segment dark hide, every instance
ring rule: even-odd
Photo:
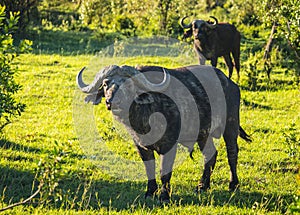
[[[167,95],[156,93],[152,93],[147,95],[147,97],[151,95],[154,100],[151,104],[143,105],[136,104],[136,102],[132,103],[135,108],[136,109],[131,112],[135,119],[130,122],[134,122],[138,125],[136,127],[140,129],[144,127],[146,128],[148,127],[149,117],[152,113],[156,112],[160,112],[167,118],[168,122],[167,124],[171,130],[170,131],[167,129],[164,137],[167,141],[169,139],[178,141],[178,134],[180,131],[180,116],[175,103],[169,98],[165,96]],[[176,78],[188,88],[191,94],[197,102],[197,107],[199,111],[199,116],[201,123],[198,140],[205,141],[207,137],[208,132],[211,125],[211,112],[209,100],[207,95],[204,89],[201,84],[197,79],[188,69],[184,68],[179,68],[171,70],[169,68],[168,71],[171,76]],[[156,71],[161,73],[161,67],[151,66],[143,66],[141,67],[137,67],[138,70],[143,73],[149,71]],[[146,77],[153,82],[157,82],[154,77]],[[162,154],[166,153],[169,150],[165,151],[158,152]],[[139,117],[137,117],[137,113],[140,113]],[[141,125],[141,121],[146,122]],[[157,76],[158,81],[161,77]],[[186,107],[187,110],[190,107]],[[161,142],[157,142],[158,145]],[[172,146],[174,145],[172,142]],[[134,123],[130,124],[133,125]],[[160,147],[156,148],[159,149]]]

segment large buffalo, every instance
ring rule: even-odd
[[[195,20],[188,24],[185,24],[184,21],[187,17],[182,18],[180,22],[181,26],[185,29],[190,29],[184,34],[184,38],[190,37],[194,36],[194,48],[199,57],[199,61],[200,65],[204,65],[206,60],[211,60],[212,66],[216,67],[218,57],[224,56],[225,61],[227,66],[229,70],[229,78],[232,78],[233,67],[235,67],[237,72],[238,78],[239,80],[240,62],[240,44],[241,36],[239,32],[234,25],[226,23],[218,23],[218,21],[215,17],[211,16],[215,21],[214,23],[202,20]],[[234,65],[232,61],[231,54],[232,54],[235,63]]]
[[[208,189],[210,185],[210,177],[216,162],[217,151],[213,143],[213,138],[219,138],[223,135],[226,144],[231,176],[229,190],[235,190],[239,183],[237,172],[237,166],[238,152],[237,137],[240,136],[247,141],[252,141],[240,126],[239,118],[240,94],[238,86],[229,79],[219,70],[213,67],[200,65],[171,69],[154,66],[147,66],[137,67],[112,65],[104,68],[96,75],[93,82],[88,85],[83,82],[82,76],[84,69],[77,74],[77,83],[81,91],[87,94],[86,102],[90,101],[94,104],[99,104],[104,96],[107,109],[112,111],[117,120],[124,124],[132,136],[138,151],[145,165],[148,182],[145,198],[154,195],[158,189],[155,177],[155,163],[154,150],[161,156],[161,178],[162,184],[160,200],[167,203],[170,198],[170,180],[178,142],[187,147],[191,155],[195,143],[197,142],[204,156],[205,165],[202,177],[196,189],[200,191]]]

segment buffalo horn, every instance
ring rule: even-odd
[[[170,81],[170,75],[163,67],[164,77],[162,82],[157,84],[152,83],[143,75],[141,76],[145,79],[141,82],[136,84],[140,84],[140,87],[142,87],[146,89],[146,90],[162,92],[166,90],[168,88]]]
[[[189,16],[186,16],[182,18],[180,22],[180,24],[183,28],[187,29],[192,27],[192,23],[188,24],[189,25],[184,24],[184,20]]]
[[[170,83],[170,74],[163,68],[164,77],[162,82],[157,84],[151,82],[146,78],[144,74],[134,68],[130,67],[125,68],[125,66],[123,66],[123,69],[127,70],[132,79],[136,84],[138,86],[143,89],[151,91],[163,92],[164,91],[167,89]]]
[[[118,66],[113,66],[115,65],[111,66],[110,66],[103,69],[102,71],[98,72],[92,83],[89,85],[85,84],[82,79],[82,74],[85,68],[85,67],[81,69],[81,70],[78,74],[76,78],[77,84],[80,90],[85,93],[93,93],[98,91],[102,84],[104,78],[105,72],[106,70],[110,71],[115,69]]]
[[[216,21],[212,24],[209,24],[206,22],[209,27],[213,29],[214,28],[216,27],[218,23],[218,19],[216,17],[212,16],[209,17],[213,19]]]

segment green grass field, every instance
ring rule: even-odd
[[[187,159],[174,170],[172,181],[172,202],[168,205],[162,205],[155,199],[143,200],[146,187],[146,180],[129,180],[117,178],[88,158],[81,148],[73,119],[75,98],[77,94],[75,78],[78,71],[84,66],[89,65],[94,56],[89,55],[27,54],[21,56],[18,61],[20,72],[16,80],[24,86],[18,98],[27,105],[26,111],[11,124],[6,127],[0,137],[0,208],[25,199],[35,191],[42,180],[45,184],[39,195],[29,203],[5,212],[9,214],[127,214],[279,214],[288,212],[298,188],[296,176],[299,171],[299,153],[300,109],[300,96],[299,85],[291,85],[292,75],[275,69],[272,75],[272,81],[259,91],[250,91],[245,84],[246,74],[242,70],[241,91],[242,96],[241,109],[241,125],[253,138],[253,142],[249,144],[239,138],[240,148],[238,170],[241,185],[240,190],[234,193],[228,193],[229,173],[224,142],[220,140],[218,145],[219,155],[212,179],[211,189],[207,193],[195,194],[194,188],[200,178],[202,167],[202,158],[199,150],[195,154],[195,160]],[[103,103],[91,110],[94,112],[97,130],[110,149],[121,156],[134,159],[138,158],[130,141],[112,129],[113,124],[111,114],[107,112]],[[153,59],[149,58],[146,63],[172,67],[174,59],[157,58]],[[126,164],[119,162],[116,166],[118,172],[126,169]],[[143,64],[145,59],[136,57],[132,64]],[[113,59],[101,59],[110,64]],[[143,169],[142,163],[138,168]],[[87,108],[93,108],[90,104]]]

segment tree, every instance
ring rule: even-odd
[[[17,67],[13,66],[13,62],[20,54],[25,52],[29,50],[31,45],[31,41],[25,40],[20,42],[18,46],[14,45],[14,40],[12,34],[19,28],[17,28],[19,16],[18,17],[19,13],[15,12],[10,12],[9,18],[6,17],[5,6],[0,5],[0,69],[0,131],[8,124],[10,123],[12,118],[17,115],[21,115],[25,108],[25,105],[17,101],[14,96],[21,88],[21,85],[15,82],[14,77],[17,72]]]
[[[274,33],[274,36],[282,41],[289,47],[289,52],[286,59],[290,61],[289,63],[294,70],[295,70],[295,74],[299,82],[300,68],[300,2],[296,0],[264,0],[260,2],[260,16],[263,22],[267,27],[274,26],[274,23],[276,23],[276,33]]]
[[[38,15],[37,5],[38,5],[39,0],[0,0],[0,5],[1,5],[5,6],[7,10],[6,16],[8,19],[10,15],[9,12],[18,13],[19,13],[18,30],[19,31],[23,31],[30,21],[32,16],[36,19]]]
[[[160,31],[166,31],[168,18],[169,12],[171,5],[172,1],[170,0],[159,0],[158,3],[158,7],[160,18]]]

